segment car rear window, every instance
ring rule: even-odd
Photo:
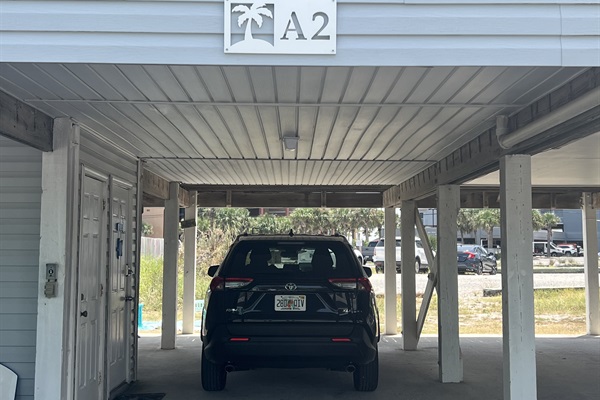
[[[305,276],[342,277],[346,276],[353,277],[357,274],[357,261],[347,246],[339,242],[311,241],[243,241],[234,246],[224,263],[223,270],[223,275],[227,276],[250,277],[268,274],[283,276]]]

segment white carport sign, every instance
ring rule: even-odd
[[[277,0],[249,2],[234,0],[225,0],[224,5],[224,53],[281,54],[336,54],[336,18],[337,4],[336,0]]]

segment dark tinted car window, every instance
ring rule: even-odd
[[[339,242],[309,241],[242,241],[232,249],[225,263],[223,276],[252,277],[267,274],[278,276],[302,276],[306,277],[315,276],[331,277],[356,276],[357,272],[356,261],[346,246]]]

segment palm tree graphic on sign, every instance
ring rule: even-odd
[[[262,28],[263,20],[262,16],[273,18],[271,11],[266,7],[265,3],[252,3],[250,8],[245,5],[238,5],[233,8],[231,12],[238,12],[242,13],[238,18],[238,26],[241,27],[245,23],[247,24],[245,29],[244,42],[256,40],[252,36],[252,29],[251,27],[254,20],[260,29],[261,26]]]

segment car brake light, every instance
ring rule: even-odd
[[[229,339],[232,342],[248,342],[250,339],[247,337],[234,337]]]
[[[370,282],[368,278],[361,277],[357,279],[351,278],[339,278],[329,279],[330,283],[340,288],[350,290],[371,291],[372,287]]]
[[[358,279],[358,290],[370,292],[372,290],[372,286],[369,279],[364,277],[362,277]]]
[[[349,338],[332,338],[331,341],[334,342],[351,342],[351,339]]]
[[[210,284],[210,291],[220,291],[226,289],[236,289],[244,287],[251,283],[254,280],[251,278],[232,278],[214,277]]]
[[[475,258],[475,254],[471,252],[467,252],[465,253],[469,255],[468,256],[467,258],[469,259],[473,259]]]
[[[250,284],[253,280],[252,278],[225,278],[225,288],[231,289],[235,289],[244,287]]]
[[[211,291],[219,291],[224,290],[224,285],[225,279],[217,276],[212,279],[210,284],[209,287]]]
[[[357,279],[351,278],[336,278],[334,279],[329,279],[329,282],[335,286],[343,289],[347,289],[349,290],[353,289],[357,289]]]

